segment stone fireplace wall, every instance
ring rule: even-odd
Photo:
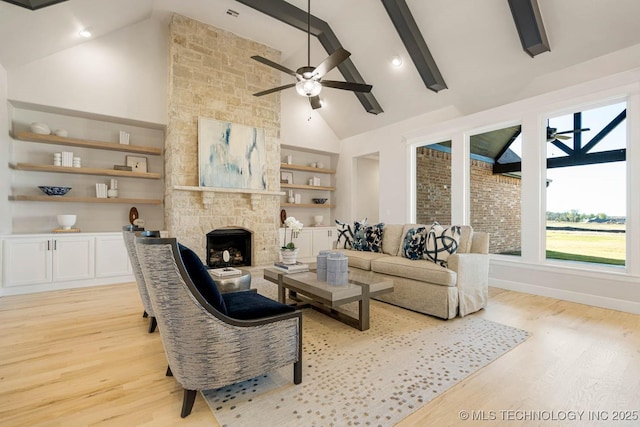
[[[279,191],[280,141],[280,94],[257,98],[251,95],[255,92],[281,85],[281,74],[251,59],[251,55],[261,55],[279,63],[280,52],[261,44],[186,17],[174,14],[170,22],[168,102],[168,125],[165,144],[165,223],[170,235],[191,248],[205,260],[206,234],[214,229],[231,226],[244,228],[253,231],[253,265],[267,264],[277,259],[280,200],[279,196],[264,194],[254,195],[239,193],[206,193],[207,203],[203,203],[203,192],[176,189],[175,186],[198,186],[197,123],[200,116],[265,129],[268,158],[267,191]]]

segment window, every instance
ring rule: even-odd
[[[626,102],[623,102],[549,118],[547,129],[546,253],[546,259],[614,265],[625,265],[626,255],[626,213],[627,209],[626,156],[627,137],[626,130]]]

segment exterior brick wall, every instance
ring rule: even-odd
[[[214,229],[230,226],[244,228],[253,232],[252,243],[253,250],[252,261],[254,265],[267,264],[277,259],[280,200],[279,196],[261,194],[254,197],[253,206],[250,193],[210,193],[204,197],[212,198],[212,204],[204,204],[202,192],[177,190],[173,186],[198,186],[198,117],[210,118],[265,129],[268,168],[267,175],[267,191],[279,191],[280,137],[280,94],[256,98],[252,94],[260,90],[281,85],[281,74],[251,59],[251,55],[260,55],[279,62],[280,52],[251,40],[241,38],[231,33],[174,13],[169,26],[169,37],[168,126],[165,143],[165,223],[169,233],[194,250],[205,260],[206,233]]]
[[[521,222],[521,186],[520,179],[502,175],[493,175],[491,163],[472,160],[470,175],[471,186],[470,221],[475,230],[490,233],[490,253],[501,253],[521,250],[520,226]],[[451,154],[423,147],[419,147],[416,154],[417,184],[417,222],[427,224],[437,221],[443,224],[449,224],[451,220]]]

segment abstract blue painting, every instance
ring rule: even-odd
[[[199,186],[204,187],[232,188],[243,189],[266,190],[266,175],[267,167],[265,134],[264,129],[256,128],[238,124],[200,117],[198,123]]]

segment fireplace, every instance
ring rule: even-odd
[[[252,242],[252,233],[246,229],[240,228],[222,228],[211,231],[207,235],[207,241],[206,245],[207,255],[207,264],[209,267],[216,268],[228,266],[251,266]],[[228,250],[229,258],[228,263],[224,259],[224,252]]]

